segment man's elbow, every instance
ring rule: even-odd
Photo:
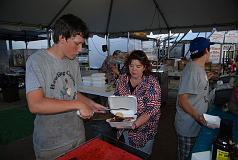
[[[28,107],[30,112],[34,114],[40,113],[43,105],[41,102],[36,101],[32,102],[28,101]]]
[[[26,97],[28,105],[29,111],[34,114],[36,114],[40,112],[40,108],[41,108],[43,104],[42,103],[44,99],[43,98],[43,92],[42,94],[41,90],[37,90],[30,92],[26,94]]]
[[[33,105],[28,103],[28,107],[30,112],[34,114],[37,114],[39,111],[37,105]]]
[[[184,95],[179,95],[178,98],[178,103],[181,108],[186,101],[186,96]]]

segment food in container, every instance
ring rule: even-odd
[[[110,125],[111,127],[122,128],[131,128],[133,124],[137,117],[136,113],[137,111],[137,100],[135,96],[110,96],[108,99],[109,102],[110,112],[116,116],[112,118],[106,120]]]

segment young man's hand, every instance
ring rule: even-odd
[[[199,115],[196,116],[195,119],[199,124],[206,126],[207,124],[206,120],[205,120],[204,116],[199,114]]]
[[[92,108],[94,112],[101,113],[105,113],[106,111],[106,107],[105,107],[100,104],[93,102],[92,104]]]
[[[214,77],[214,73],[212,72],[208,72],[207,74],[208,80],[209,80]]]
[[[89,119],[93,116],[94,112],[92,108],[89,106],[85,104],[80,104],[80,108],[79,111],[80,115],[79,116],[84,119]]]

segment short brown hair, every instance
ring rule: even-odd
[[[150,62],[148,58],[145,53],[146,52],[144,52],[141,50],[134,50],[134,52],[133,50],[127,58],[125,62],[125,67],[127,76],[128,75],[130,75],[129,66],[131,64],[132,60],[139,60],[141,64],[145,67],[145,69],[143,73],[143,75],[150,75],[151,73],[151,71],[152,67]]]
[[[77,35],[81,35],[84,38],[88,38],[89,34],[89,32],[85,22],[78,17],[74,15],[70,14],[68,14],[61,16],[55,23],[53,29],[53,39],[54,43],[58,43],[59,39],[59,36],[62,35],[66,40],[69,38],[73,37]]]

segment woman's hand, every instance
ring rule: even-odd
[[[133,130],[138,128],[138,125],[137,127],[136,121],[132,124],[132,128]]]

